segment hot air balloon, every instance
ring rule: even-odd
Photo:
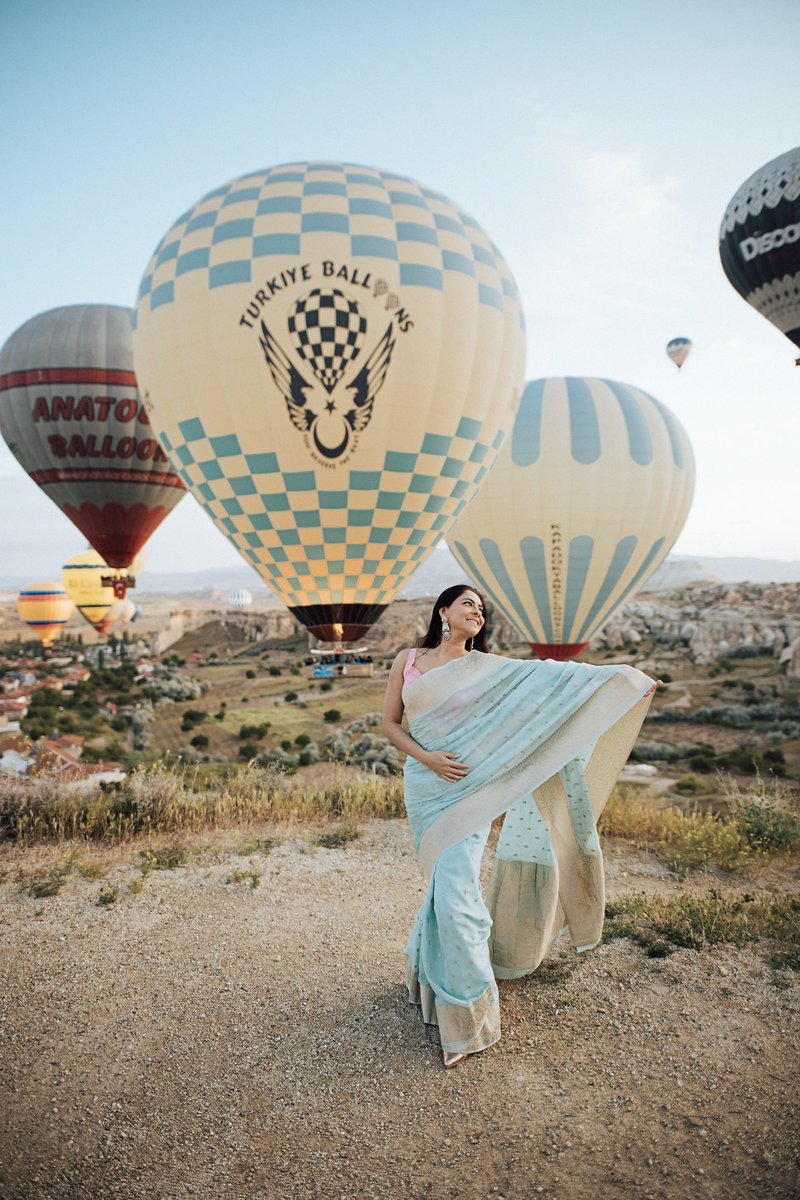
[[[62,587],[57,582],[46,582],[32,585],[20,592],[18,599],[18,609],[20,617],[43,643],[48,649],[59,635],[72,614],[74,607],[73,602]]]
[[[519,296],[511,272],[494,244],[474,219],[439,193],[399,175],[344,163],[304,162],[258,171],[214,190],[181,216],[163,238],[143,276],[136,312],[134,338],[136,369],[155,428],[188,487],[223,532],[304,625],[322,640],[335,640],[338,624],[346,641],[363,636],[478,488],[511,424],[522,377],[525,343]]]
[[[235,610],[241,611],[252,605],[253,601],[253,597],[250,591],[246,589],[235,589],[228,594],[228,605]]]
[[[724,271],[734,288],[758,311],[781,330],[796,346],[800,348],[800,146],[768,162],[744,182],[728,204],[720,230],[720,255]]]
[[[488,480],[447,537],[447,544],[471,579],[527,639],[538,656],[565,659],[581,654],[595,631],[644,583],[670,550],[688,514],[694,486],[694,461],[687,435],[674,415],[659,401],[631,385],[593,378],[550,378],[527,383],[514,427]]]
[[[677,337],[669,341],[666,347],[666,353],[679,370],[690,355],[693,345],[690,339],[683,337]]]
[[[132,582],[130,567],[141,546],[185,494],[184,484],[169,463],[151,427],[139,395],[133,368],[130,309],[117,306],[77,305],[50,310],[30,320],[11,336],[0,353],[0,431],[20,464],[79,529],[108,565],[118,572],[112,587],[119,597]]]
[[[110,575],[110,568],[96,551],[90,550],[74,556],[65,563],[62,572],[62,580],[66,591],[83,617],[102,636],[107,634],[113,623],[112,607],[114,603],[114,593],[112,584],[102,582]]]
[[[112,610],[111,616],[113,624],[120,622],[124,629],[136,619],[140,613],[138,607],[132,599],[126,596],[124,599],[116,601]]]

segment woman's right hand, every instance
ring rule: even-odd
[[[460,755],[448,752],[429,752],[424,759],[424,765],[446,781],[451,782],[456,782],[464,778],[469,773],[469,767],[465,764],[458,762]]]

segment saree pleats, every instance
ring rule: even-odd
[[[411,757],[405,767],[406,808],[429,888],[408,947],[407,979],[410,997],[422,1005],[424,1019],[437,1022],[445,1050],[481,1050],[501,1036],[495,978],[514,978],[534,971],[555,939],[567,930],[579,952],[595,946],[601,938],[604,910],[604,872],[596,823],[650,706],[651,678],[627,666],[599,667],[571,662],[509,660],[495,655],[473,653],[415,679],[403,693],[412,737],[428,750],[456,752],[471,770],[463,780],[449,784]],[[491,821],[504,813],[505,817],[486,905],[479,883],[480,861]]]
[[[500,1037],[499,998],[489,951],[489,936],[493,922],[481,894],[479,878],[480,864],[489,831],[488,826],[443,853],[437,863],[407,948],[406,980],[410,999],[420,1005],[425,1023],[438,1025],[443,1048],[451,1052],[475,1052],[486,1048]]]

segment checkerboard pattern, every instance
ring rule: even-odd
[[[176,221],[157,247],[141,283],[138,300],[153,309],[174,302],[176,282],[186,273],[201,273],[210,290],[261,279],[272,260],[310,253],[314,234],[341,235],[341,253],[357,263],[359,259],[382,259],[399,264],[399,283],[404,289],[423,288],[443,291],[449,273],[471,279],[479,302],[504,313],[510,306],[524,325],[519,295],[510,269],[495,245],[475,220],[441,194],[402,176],[348,163],[301,162],[251,173],[209,193]]]
[[[331,393],[350,363],[361,350],[367,326],[365,317],[360,314],[357,303],[349,299],[338,289],[324,290],[315,288],[306,296],[299,299],[288,319],[288,328],[300,356],[308,362],[327,391]]]
[[[472,218],[442,195],[402,176],[349,164],[311,161],[252,173],[208,194],[178,219],[157,248],[141,283],[136,320],[145,373],[152,368],[153,423],[174,466],[217,525],[291,609],[308,609],[333,603],[366,607],[388,605],[471,498],[495,459],[509,423],[513,389],[520,382],[524,348],[522,308],[510,269],[489,237]],[[274,389],[251,325],[262,312],[275,340],[286,339],[283,357],[308,364],[301,373],[320,423],[327,400],[339,398],[359,356],[373,351],[390,320],[395,337],[385,387],[380,376],[375,418],[348,460],[322,463],[286,418],[287,384]],[[217,362],[236,363],[237,395],[231,389],[220,404],[204,387]],[[229,335],[242,323],[252,351],[245,360]],[[217,338],[223,313],[231,323]],[[194,413],[185,409],[197,393]]]
[[[291,608],[330,603],[331,593],[339,594],[347,604],[388,605],[461,510],[497,455],[503,436],[498,434],[491,445],[481,442],[478,423],[463,417],[453,432],[425,434],[419,453],[386,452],[382,471],[348,471],[347,489],[318,490],[315,471],[283,471],[278,453],[244,454],[235,434],[208,437],[201,421],[195,417],[179,424],[183,440],[175,443],[162,433],[162,442],[185,482],[202,502],[218,527]]]

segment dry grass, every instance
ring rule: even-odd
[[[648,797],[632,787],[620,786],[615,790],[601,818],[600,831],[609,836],[621,838],[657,854],[681,877],[694,870],[713,866],[730,873],[761,864],[766,855],[775,852],[795,853],[800,845],[800,816],[796,794],[779,779],[766,783],[759,775],[746,791],[729,778],[721,778],[720,786],[729,808],[725,815],[696,811],[685,813],[677,808],[656,808]]]
[[[355,822],[364,817],[395,817],[403,815],[402,780],[365,775],[354,778],[341,771],[323,785],[306,785],[301,779],[285,777],[277,768],[253,765],[210,779],[199,779],[196,769],[161,762],[149,767],[138,767],[123,783],[100,786],[89,792],[64,787],[54,778],[43,777],[21,780],[0,778],[0,839],[21,844],[79,838],[114,844],[144,833],[164,833],[224,828],[251,822],[310,822],[333,819]]]

